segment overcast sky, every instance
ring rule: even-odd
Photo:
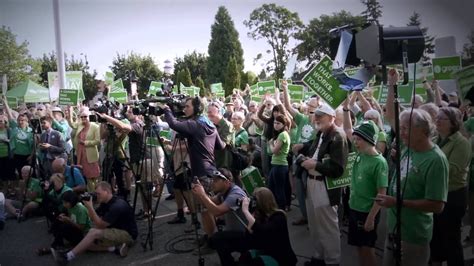
[[[100,78],[108,68],[117,52],[122,54],[132,51],[143,54],[150,54],[162,70],[164,60],[182,56],[186,53],[194,50],[206,54],[210,38],[210,32],[218,7],[222,5],[227,8],[235,24],[244,51],[245,69],[258,73],[262,68],[261,64],[253,65],[253,58],[259,53],[263,53],[270,48],[263,40],[255,41],[247,37],[248,29],[242,24],[254,9],[268,2],[257,0],[204,0],[60,0],[61,21],[63,49],[66,53],[77,57],[86,54],[91,67],[98,70]],[[460,52],[469,32],[474,29],[474,0],[386,0],[380,2],[383,7],[383,17],[381,21],[384,25],[405,26],[410,15],[415,11],[421,14],[422,25],[429,27],[429,34],[439,37],[455,36],[457,49]],[[55,50],[52,0],[0,0],[0,25],[8,26],[17,36],[18,41],[28,40],[31,55],[39,58],[42,54]],[[293,0],[285,1],[277,0],[272,2],[279,4],[298,14],[306,25],[311,19],[321,15],[346,10],[358,15],[364,10],[360,0]]]

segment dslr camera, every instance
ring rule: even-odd
[[[97,199],[97,195],[96,193],[92,193],[86,192],[80,196],[80,201],[89,201],[92,197],[92,201],[95,202]]]

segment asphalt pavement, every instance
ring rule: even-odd
[[[140,233],[135,245],[130,249],[127,258],[121,258],[113,253],[102,252],[98,253],[88,252],[79,256],[67,265],[96,265],[107,266],[130,265],[198,265],[198,257],[191,253],[195,246],[195,233],[185,233],[184,229],[190,226],[190,216],[187,216],[188,224],[172,225],[165,223],[176,215],[175,201],[161,201],[157,210],[156,218],[152,225],[152,241],[146,241],[149,224],[145,221],[138,221],[139,233]],[[46,219],[42,217],[35,217],[19,223],[15,220],[8,220],[4,230],[0,232],[0,266],[37,265],[55,265],[52,255],[38,256],[34,252],[41,247],[49,247],[52,241],[52,235],[48,234]],[[291,222],[298,219],[300,214],[297,206],[293,205],[292,210],[287,213],[290,236],[293,248],[298,258],[298,265],[302,265],[311,257],[313,249],[308,230],[306,226],[292,226]],[[341,266],[352,266],[358,265],[357,253],[354,247],[347,245],[347,227],[341,226]],[[382,244],[385,238],[385,221],[383,212],[378,232],[378,238],[376,252],[379,264],[383,255]],[[211,266],[220,265],[217,253],[204,255],[205,265]],[[474,265],[472,261],[472,247],[468,246],[465,250],[466,265]],[[463,238],[466,234],[468,228],[463,228]],[[297,204],[296,199],[292,204]],[[146,249],[142,246],[146,243]],[[168,196],[164,193],[163,197]]]

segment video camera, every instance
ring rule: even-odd
[[[132,112],[135,115],[142,115],[146,117],[150,115],[159,116],[163,114],[164,110],[158,106],[155,106],[151,103],[163,103],[169,106],[172,112],[176,117],[180,117],[184,115],[185,99],[186,101],[187,96],[183,94],[169,94],[169,96],[166,96],[162,93],[158,93],[157,96],[147,99],[140,100],[132,102],[133,105]]]
[[[124,110],[127,110],[122,108],[121,109],[120,103],[115,103],[107,98],[103,98],[98,100],[90,110],[101,114],[106,114],[112,117],[119,119],[125,117]],[[98,116],[95,118],[90,117],[90,121],[96,121],[100,123],[105,123],[108,121]],[[117,116],[115,112],[120,111],[120,115]]]

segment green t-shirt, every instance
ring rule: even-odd
[[[48,198],[55,203],[58,208],[59,211],[63,212],[65,209],[62,203],[62,194],[63,196],[64,192],[73,190],[66,185],[64,185],[61,190],[62,191],[57,192],[54,190],[54,185],[52,184],[49,185],[52,186],[53,186],[53,190],[52,188],[48,195]]]
[[[8,142],[2,141],[8,139],[8,134],[7,129],[2,129],[4,130],[0,130],[0,158],[8,157],[9,153],[9,146]]]
[[[32,192],[36,192],[37,195],[34,201],[39,203],[42,202],[43,193],[43,189],[40,186],[40,182],[38,179],[34,178],[30,178],[27,190]]]
[[[408,200],[420,200],[425,199],[446,202],[448,190],[448,171],[449,167],[448,162],[444,154],[438,146],[436,144],[431,150],[424,152],[420,152],[410,151],[410,158],[408,170],[407,169],[407,150],[404,151],[401,160],[401,185],[403,199]],[[401,215],[401,236],[402,240],[412,244],[425,245],[431,241],[433,228],[433,214],[409,208],[403,207]],[[393,232],[396,224],[396,207],[394,206],[387,211],[388,227],[389,233]],[[396,178],[392,177],[388,191],[388,195],[396,196]]]
[[[313,125],[311,124],[309,116],[300,113],[296,113],[294,117],[296,123],[297,129],[296,136],[299,138],[295,139],[296,143],[304,143],[313,140],[315,137],[316,132],[314,129]]]
[[[70,135],[71,131],[68,122],[64,119],[60,121],[54,120],[53,120],[52,124],[52,128],[57,131],[60,132],[63,139],[65,141],[70,139]]]
[[[239,147],[243,144],[244,145],[248,145],[249,143],[249,138],[248,134],[246,130],[242,128],[239,132],[235,133],[235,137],[234,144],[235,142],[235,147]]]
[[[374,155],[358,154],[355,160],[352,171],[351,180],[351,190],[349,204],[350,208],[357,211],[368,213],[372,207],[374,202],[373,198],[376,197],[379,188],[388,187],[388,166],[384,157],[380,154]]]
[[[34,143],[32,130],[29,126],[25,129],[20,128],[15,120],[10,120],[10,126],[12,130],[11,133],[12,133],[11,138],[12,150],[14,154],[21,155],[30,155],[32,152]]]
[[[84,232],[88,232],[91,227],[91,221],[88,215],[87,209],[83,204],[79,202],[74,207],[69,209],[68,212],[70,217],[73,222],[79,225],[84,225]]]
[[[285,130],[278,135],[277,140],[278,140],[283,143],[280,149],[280,150],[277,154],[273,154],[271,161],[272,166],[273,165],[288,165],[287,158],[289,151],[290,145],[291,143],[289,134]]]

